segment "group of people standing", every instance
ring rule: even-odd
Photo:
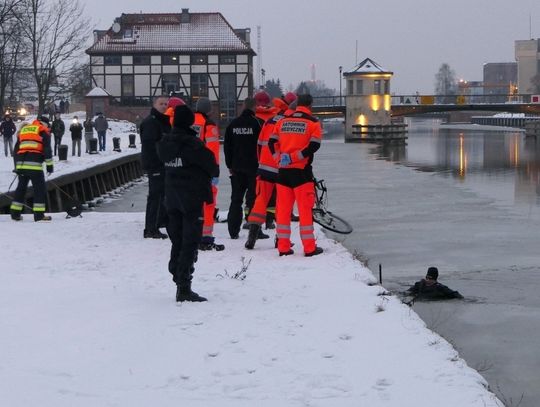
[[[227,220],[229,234],[232,239],[239,239],[243,218],[249,231],[245,249],[254,249],[256,240],[270,237],[262,232],[262,224],[272,225],[276,219],[276,247],[280,256],[294,255],[291,240],[291,221],[294,204],[298,207],[301,240],[305,257],[319,255],[324,251],[316,245],[312,217],[312,210],[315,200],[312,165],[315,152],[320,148],[322,135],[320,123],[311,113],[312,97],[308,94],[296,96],[293,92],[272,100],[265,91],[260,91],[254,97],[245,99],[243,112],[227,126],[224,139],[224,155],[231,182],[231,201]],[[177,287],[176,301],[207,301],[191,290],[191,281],[198,250],[225,250],[224,245],[216,243],[213,234],[216,201],[219,182],[219,131],[211,116],[212,105],[208,98],[198,98],[194,113],[180,98],[161,96],[155,98],[150,114],[141,122],[142,166],[148,175],[149,185],[144,234],[144,238],[168,238],[159,229],[165,226],[172,243],[169,270]]]

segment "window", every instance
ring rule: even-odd
[[[179,61],[179,57],[176,55],[166,55],[162,56],[162,64],[165,65],[178,65]]]
[[[220,110],[221,120],[228,124],[236,115],[237,113],[236,86],[236,74],[226,73],[228,74],[220,74],[219,81]]]
[[[356,94],[361,95],[363,94],[363,81],[361,80],[356,80]]]
[[[104,58],[104,64],[107,65],[121,65],[121,56],[119,55],[106,55]]]
[[[354,81],[352,80],[348,80],[347,83],[347,93],[348,95],[352,95],[354,94],[354,90],[353,85],[354,87]]]
[[[134,75],[130,74],[128,75],[122,75],[121,78],[121,94],[122,98],[129,97],[133,97],[134,95]]]
[[[133,37],[132,33],[133,34],[131,29],[125,29],[124,32],[124,38],[131,38]]]
[[[219,58],[219,63],[222,64],[235,64],[236,62],[236,55],[220,55]]]
[[[379,80],[374,80],[374,94],[381,94],[381,81]]]
[[[207,64],[208,60],[208,59],[207,55],[191,55],[191,56],[190,60],[192,65],[202,65]]]
[[[163,74],[162,79],[162,86],[163,94],[168,95],[170,95],[176,93],[179,89],[179,78],[178,74]]]
[[[208,97],[208,76],[205,72],[201,74],[191,74],[191,94],[192,98],[203,97]]]
[[[134,55],[133,58],[133,64],[136,65],[150,65],[150,56],[148,55]]]
[[[384,83],[384,94],[390,94],[390,80],[385,80]]]

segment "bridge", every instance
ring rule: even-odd
[[[392,117],[409,116],[432,113],[459,111],[482,111],[535,114],[540,115],[540,103],[532,103],[530,95],[418,95],[392,95],[390,109]],[[330,96],[326,97],[314,97],[313,113],[322,117],[335,117],[344,116],[346,112],[345,100],[346,96]]]

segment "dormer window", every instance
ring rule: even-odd
[[[124,38],[129,39],[133,38],[133,33],[131,29],[125,29],[124,32]]]

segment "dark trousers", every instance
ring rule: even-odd
[[[23,206],[27,189],[29,182],[32,183],[34,196],[33,201],[33,211],[35,220],[40,220],[44,215],[46,207],[46,188],[45,179],[43,171],[33,170],[18,170],[18,183],[11,206],[11,216],[20,216],[23,210]]]
[[[181,288],[186,288],[190,287],[194,267],[197,257],[197,251],[202,235],[202,227],[203,219],[201,202],[200,210],[187,210],[181,206],[167,209],[168,218],[167,231],[172,244],[170,258],[168,268],[173,277],[173,281]]]
[[[150,171],[148,174],[148,180],[149,186],[146,209],[145,222],[145,231],[156,231],[161,227],[167,226],[167,213],[164,205],[165,187],[165,173],[163,169],[159,171]]]
[[[232,192],[231,193],[231,201],[229,209],[227,221],[228,225],[228,230],[231,237],[236,237],[239,233],[242,221],[242,206],[245,196],[246,214],[246,219],[254,203],[256,195],[256,174],[238,173],[233,173],[235,174],[230,176]]]
[[[57,154],[58,147],[61,143],[63,135],[58,135],[60,136],[54,135],[54,155],[58,155]]]
[[[99,151],[105,151],[106,149],[106,131],[98,131],[97,133],[98,135]]]

